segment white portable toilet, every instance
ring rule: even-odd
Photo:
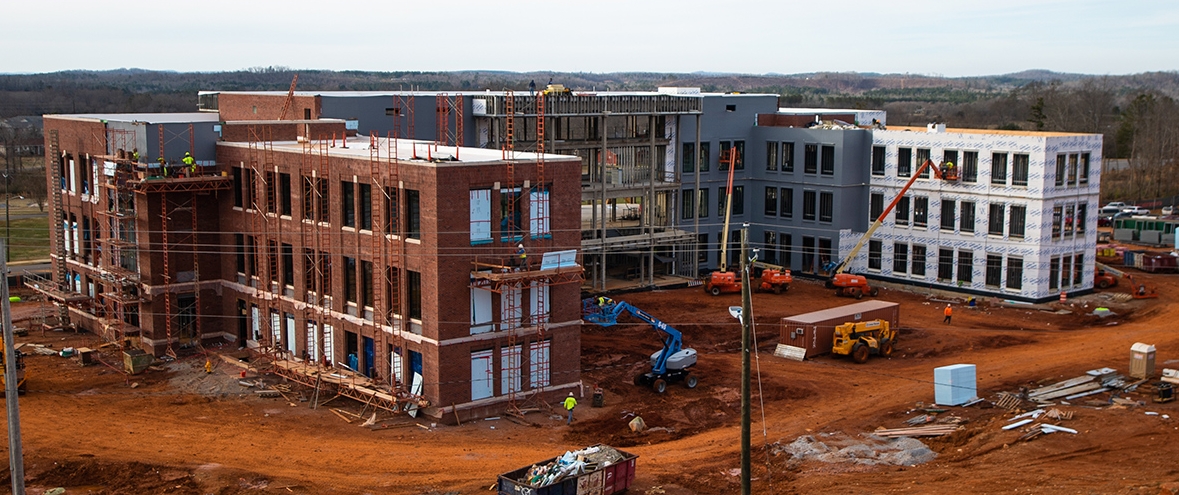
[[[1134,343],[1131,348],[1131,356],[1129,370],[1130,376],[1135,378],[1144,379],[1153,375],[1155,370],[1155,356],[1156,350],[1153,345],[1142,343]]]

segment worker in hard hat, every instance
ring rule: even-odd
[[[568,412],[568,416],[567,425],[571,425],[573,418],[573,411],[577,404],[577,401],[574,397],[573,392],[570,392],[565,400],[564,399],[563,405]]]
[[[182,160],[184,164],[188,169],[190,176],[195,176],[196,172],[196,163],[190,152],[185,152],[184,158]]]
[[[952,309],[951,304],[947,304],[943,312],[944,316],[944,323],[949,324],[951,323],[952,315],[953,310]]]
[[[527,265],[527,254],[525,248],[522,244],[518,244],[516,253],[518,258],[518,269],[521,270],[525,269]]]

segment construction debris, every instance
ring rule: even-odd
[[[573,452],[568,452],[544,464],[534,465],[527,470],[525,476],[516,480],[520,483],[533,488],[545,487],[560,481],[565,478],[595,471],[600,467],[608,466],[623,460],[625,456],[615,449],[605,446],[594,446]]]
[[[936,424],[932,425],[892,429],[879,428],[873,432],[874,435],[887,438],[900,437],[923,436],[941,436],[953,433],[959,429],[959,425],[949,424]]]

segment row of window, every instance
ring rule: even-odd
[[[373,230],[374,204],[382,210],[384,232],[419,239],[421,234],[420,215],[420,191],[410,189],[400,190],[395,187],[385,187],[382,195],[374,202],[371,184],[340,181],[334,192],[326,178],[303,175],[301,179],[302,204],[301,219],[330,224],[331,199],[334,193],[339,195],[340,214],[338,219],[340,226],[365,230]],[[259,186],[253,169],[234,167],[233,171],[234,187],[234,206],[289,217],[293,216],[292,174],[272,171],[264,172],[264,184]],[[403,190],[405,198],[403,203],[400,196]]]
[[[943,283],[956,283],[961,286],[974,284],[974,252],[970,250],[947,248],[937,248],[936,280]],[[1023,257],[1017,256],[987,253],[984,275],[984,285],[991,287],[1005,287],[1012,290],[1022,290]],[[930,253],[926,245],[902,243],[893,243],[892,272],[894,276],[909,276],[922,279],[926,278],[926,271]],[[869,240],[868,251],[868,271],[880,272],[883,267],[883,242],[879,240]],[[1078,267],[1077,276],[1079,281],[1080,272]],[[1078,254],[1078,263],[1082,262]]]
[[[835,146],[826,144],[805,143],[803,147],[803,172],[807,174],[817,174],[833,176],[835,169]],[[766,142],[766,171],[795,172],[795,142]],[[745,142],[740,140],[720,141],[721,152],[718,156],[718,170],[727,171],[729,166],[723,158],[730,149],[736,149],[736,170],[744,170]],[[683,143],[682,173],[695,173],[697,164],[696,151],[696,143]],[[703,159],[699,164],[700,172],[710,172],[710,142],[701,142],[699,148]]]
[[[421,273],[407,270],[403,282],[395,266],[382,267],[385,273],[376,274],[374,262],[346,256],[335,256],[327,252],[304,248],[300,257],[303,271],[303,290],[309,294],[321,294],[325,297],[341,295],[347,304],[346,311],[356,315],[360,307],[372,309],[375,301],[375,284],[383,280],[383,302],[387,312],[386,317],[393,316],[394,295],[403,289],[407,295],[407,313],[410,318],[421,319],[422,312]],[[258,237],[237,233],[235,237],[235,257],[236,271],[240,277],[256,277],[273,281],[271,291],[278,292],[278,287],[285,287],[291,293],[295,286],[295,249],[291,244],[266,241],[266,249],[263,254],[272,262],[260,264],[257,254]],[[333,266],[342,266],[342,294],[337,294],[333,291]],[[365,314],[367,318],[372,319],[371,314]]]
[[[1029,178],[1030,160],[1029,154],[1001,152],[992,152],[989,183],[993,185],[1027,186]],[[1090,176],[1090,153],[1057,154],[1055,186],[1077,186],[1087,184]],[[942,169],[952,163],[959,172],[960,181],[964,183],[977,183],[979,172],[979,151],[943,150]],[[897,151],[897,177],[902,178],[912,177],[914,171],[920,168],[931,155],[930,148],[918,148],[900,147]],[[886,146],[874,146],[871,159],[871,175],[883,177],[886,173]],[[928,167],[920,173],[919,178],[930,178],[930,171]]]

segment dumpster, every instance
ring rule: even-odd
[[[143,372],[153,361],[155,357],[139,349],[132,349],[134,350],[124,351],[124,363],[126,371],[130,374],[138,374]]]
[[[498,478],[498,495],[609,495],[626,491],[634,479],[637,456],[602,444],[591,446],[502,474]]]

